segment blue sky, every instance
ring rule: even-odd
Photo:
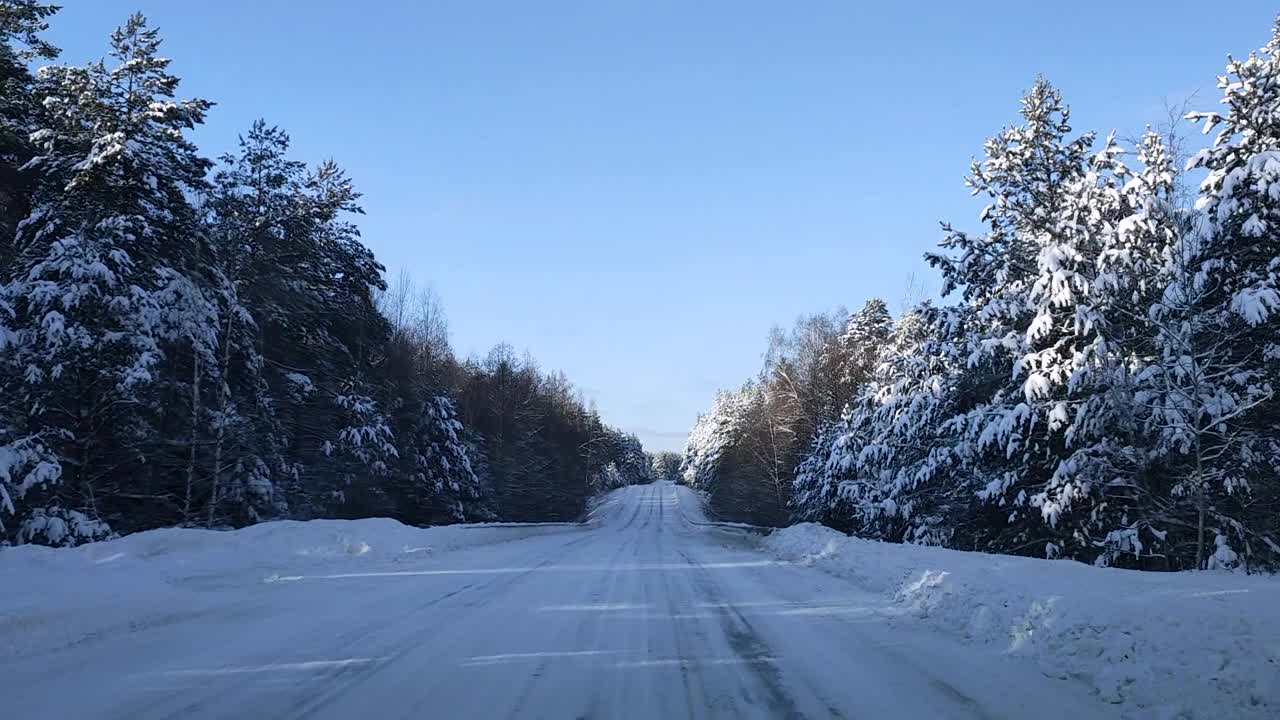
[[[184,94],[218,102],[197,138],[208,155],[221,154],[259,116],[290,130],[300,160],[337,159],[364,193],[363,237],[393,274],[403,267],[442,295],[458,351],[482,353],[500,340],[531,351],[547,369],[560,369],[596,400],[607,422],[637,432],[650,449],[676,449],[718,387],[734,386],[758,370],[768,328],[806,313],[883,296],[896,308],[913,274],[935,293],[939,283],[919,258],[939,240],[938,220],[974,227],[977,209],[961,182],[983,139],[1014,119],[1019,95],[1041,72],[1065,91],[1077,128],[1129,133],[1162,119],[1162,97],[1178,100],[1198,91],[1202,109],[1216,105],[1215,79],[1228,52],[1241,55],[1266,42],[1276,7],[1262,2],[1234,2],[1230,13],[1208,12],[1202,2],[1072,2],[1066,10],[1045,3],[665,2],[412,2],[67,0],[49,35],[72,63],[100,57],[111,29],[136,9],[161,28]]]

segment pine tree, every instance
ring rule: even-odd
[[[57,464],[60,483],[47,483],[42,499],[31,503],[27,522],[40,524],[44,530],[19,530],[19,534],[59,545],[105,534],[104,518],[121,515],[125,503],[139,505],[124,526],[150,511],[172,516],[178,509],[169,468],[141,468],[147,444],[159,441],[151,411],[163,386],[156,381],[167,351],[207,357],[216,339],[210,306],[198,283],[188,274],[207,253],[200,222],[187,197],[202,188],[208,165],[182,133],[202,121],[209,102],[173,100],[179,80],[166,72],[168,61],[157,55],[160,39],[137,14],[111,36],[113,68],[100,61],[85,67],[54,66],[41,71],[37,89],[46,112],[45,125],[32,134],[38,153],[28,164],[36,176],[29,216],[18,226],[15,261],[0,298],[12,314],[5,390],[20,414],[20,434],[46,444]]]
[[[213,437],[214,453],[230,456],[216,463],[212,483],[221,512],[241,522],[290,511],[304,515],[356,514],[387,510],[385,493],[375,487],[391,470],[397,456],[387,406],[390,399],[381,368],[393,330],[376,307],[375,294],[385,288],[381,267],[359,240],[358,228],[346,218],[361,212],[355,187],[336,164],[327,161],[312,170],[288,157],[289,135],[259,120],[241,140],[238,153],[224,157],[209,204],[226,340],[216,361],[226,379],[214,403],[220,424]]]
[[[292,333],[303,333],[312,321],[298,311],[307,301],[296,296],[307,286],[292,276],[295,262],[311,250],[306,232],[306,165],[287,157],[289,138],[283,131],[258,120],[240,140],[237,153],[222,156],[208,202],[210,234],[213,240],[221,321],[217,366],[218,389],[211,408],[215,421],[212,443],[207,524],[224,518],[237,525],[283,514],[288,507],[283,486],[299,480],[301,466],[287,457],[291,439],[280,418],[289,406],[309,401],[317,387],[306,374],[280,367],[276,347]]]
[[[1192,224],[1169,250],[1165,269],[1166,287],[1152,311],[1159,358],[1149,375],[1155,407],[1154,420],[1177,480],[1170,492],[1192,514],[1173,512],[1170,521],[1184,520],[1179,534],[1190,538],[1196,568],[1244,562],[1273,565],[1280,561],[1280,524],[1276,519],[1280,503],[1275,468],[1280,465],[1280,444],[1275,440],[1280,421],[1274,402],[1280,366],[1280,335],[1277,324],[1280,301],[1280,253],[1276,252],[1280,217],[1280,124],[1273,111],[1280,99],[1280,28],[1278,24],[1269,43],[1243,60],[1231,59],[1220,82],[1226,113],[1192,113],[1189,118],[1204,121],[1206,132],[1220,128],[1212,146],[1199,153],[1190,164],[1208,171],[1197,204],[1204,221]]]
[[[41,109],[34,92],[34,79],[28,70],[28,62],[37,59],[53,60],[59,51],[40,37],[57,8],[28,0],[5,0],[0,3],[0,285],[9,285],[16,271],[16,225],[29,212],[31,175],[24,168],[36,152],[28,137],[40,124]],[[25,422],[25,411],[11,398],[0,402],[0,541],[13,532],[12,519],[29,491],[57,483],[62,473],[54,451],[43,441],[43,433]],[[19,339],[14,330],[14,307],[0,295],[0,355],[10,351],[13,343]],[[0,364],[0,389],[16,388],[21,380],[13,376],[22,369],[12,363]]]
[[[844,332],[828,351],[838,379],[838,398],[844,409],[839,421],[824,420],[813,433],[808,453],[796,467],[790,505],[796,518],[824,523],[846,530],[851,529],[852,522],[842,489],[840,471],[831,471],[828,466],[832,454],[836,452],[846,453],[852,440],[850,432],[865,402],[864,394],[880,361],[881,354],[893,333],[893,321],[886,304],[878,298],[871,298],[861,310],[850,315]]]
[[[653,475],[657,481],[670,482],[679,482],[681,457],[678,453],[665,451],[652,454]]]
[[[1029,297],[1036,314],[1026,331],[1026,352],[1017,365],[1023,380],[1023,393],[1037,423],[1046,430],[1044,449],[1052,472],[1030,496],[1030,506],[1038,508],[1053,543],[1048,552],[1111,564],[1122,555],[1140,556],[1145,544],[1160,541],[1164,532],[1152,527],[1147,483],[1149,449],[1135,381],[1150,357],[1149,326],[1141,319],[1155,283],[1155,260],[1163,242],[1171,238],[1167,201],[1173,191],[1174,175],[1159,137],[1149,132],[1142,140],[1137,157],[1142,166],[1137,173],[1123,162],[1123,150],[1109,137],[1089,163],[1083,175],[1062,187],[1065,200],[1053,229],[1042,237],[1037,276]]]
[[[926,303],[905,313],[877,354],[879,361],[858,396],[807,463],[816,480],[823,521],[866,537],[930,544],[951,544],[955,525],[968,512],[972,495],[960,479],[962,470],[942,429],[943,422],[954,414],[959,397],[954,388],[965,367],[948,338],[959,334],[954,310],[935,308]]]
[[[709,493],[715,491],[720,473],[720,464],[725,450],[739,440],[749,409],[759,392],[755,385],[749,383],[738,391],[718,393],[712,408],[705,414],[699,416],[686,442],[681,473],[683,482],[694,489]]]
[[[990,504],[989,530],[979,541],[983,547],[1013,552],[1056,552],[1064,533],[1054,533],[1056,542],[1047,542],[1042,524],[1043,508],[1054,499],[1041,493],[1053,471],[1053,442],[1031,405],[1025,380],[1018,377],[1018,363],[1028,352],[1027,332],[1036,315],[1031,293],[1038,277],[1040,250],[1054,233],[1067,199],[1066,188],[1083,176],[1093,134],[1070,138],[1069,112],[1057,90],[1040,78],[1022,100],[1022,124],[1007,129],[985,144],[985,161],[975,162],[968,183],[975,194],[987,194],[993,202],[981,214],[990,231],[976,236],[950,229],[941,246],[953,255],[932,254],[926,258],[943,272],[945,294],[962,289],[964,334],[954,338],[967,355],[967,371],[955,387],[962,399],[955,405],[959,413],[943,425],[954,441],[950,451],[954,461],[962,463],[979,497]],[[994,519],[1003,514],[1004,527]]]
[[[838,359],[839,395],[844,403],[857,396],[879,363],[880,352],[892,333],[893,321],[885,302],[878,298],[871,298],[859,312],[851,314],[844,332],[837,341],[833,350]]]
[[[834,424],[822,425],[815,431],[806,455],[797,466],[788,507],[794,519],[803,522],[818,522],[846,531],[851,530],[850,524],[839,514],[839,486],[834,474],[828,471],[827,467],[837,439],[844,435],[844,424],[839,422]]]
[[[13,242],[16,224],[28,214],[31,176],[24,167],[36,153],[28,137],[40,124],[41,109],[34,92],[34,80],[27,65],[34,60],[54,60],[60,52],[39,35],[48,28],[48,19],[57,12],[58,7],[31,0],[0,0],[0,266],[9,266],[15,248]]]

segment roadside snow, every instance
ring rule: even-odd
[[[382,518],[353,520],[272,521],[232,531],[173,528],[154,530],[64,550],[31,545],[0,548],[0,660],[75,646],[107,634],[140,630],[199,617],[224,607],[228,599],[219,592],[265,582],[298,572],[363,570],[421,562],[453,550],[561,532],[579,527],[571,523],[458,525],[419,528]],[[92,604],[86,607],[85,594],[92,594]]]
[[[896,622],[924,624],[992,651],[1027,658],[1049,677],[1078,679],[1090,684],[1101,699],[1119,705],[1134,718],[1272,718],[1280,716],[1280,579],[1222,573],[1154,573],[1095,568],[1069,561],[1052,561],[875,542],[849,537],[820,525],[802,524],[775,532],[763,540],[765,548],[778,557],[846,578],[881,598],[879,612]]]

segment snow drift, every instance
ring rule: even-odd
[[[892,622],[923,623],[967,642],[1033,661],[1046,676],[1089,682],[1101,700],[1119,704],[1134,718],[1262,718],[1280,715],[1280,582],[1276,578],[1220,573],[1156,573],[1097,568],[1070,561],[1051,561],[861,540],[815,524],[802,524],[775,532],[764,540],[764,547],[777,556],[845,578],[878,596],[878,610]]]
[[[104,634],[131,631],[201,616],[227,602],[222,592],[296,573],[336,567],[344,571],[419,563],[443,552],[570,530],[579,527],[572,523],[456,525],[420,528],[381,518],[356,520],[272,521],[232,531],[173,528],[152,530],[113,540],[60,549],[30,545],[0,548],[0,586],[4,603],[0,607],[0,659],[72,647]],[[85,594],[92,594],[91,606],[86,607]]]

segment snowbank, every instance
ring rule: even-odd
[[[777,556],[849,579],[874,594],[881,612],[895,622],[926,624],[968,642],[1031,660],[1048,676],[1078,679],[1090,684],[1103,701],[1120,704],[1134,718],[1280,718],[1280,579],[1222,573],[1149,573],[1091,567],[1069,561],[1049,561],[860,540],[818,525],[803,524],[775,532],[764,540],[764,547]]]
[[[458,525],[423,528],[409,527],[391,519],[274,521],[231,531],[172,528],[149,531],[65,550],[27,545],[0,549],[0,659],[73,646],[105,634],[171,623],[213,612],[227,601],[218,592],[257,585],[281,576],[337,567],[343,572],[422,562],[447,551],[576,529],[571,523]],[[93,593],[92,607],[85,607],[84,594]]]

